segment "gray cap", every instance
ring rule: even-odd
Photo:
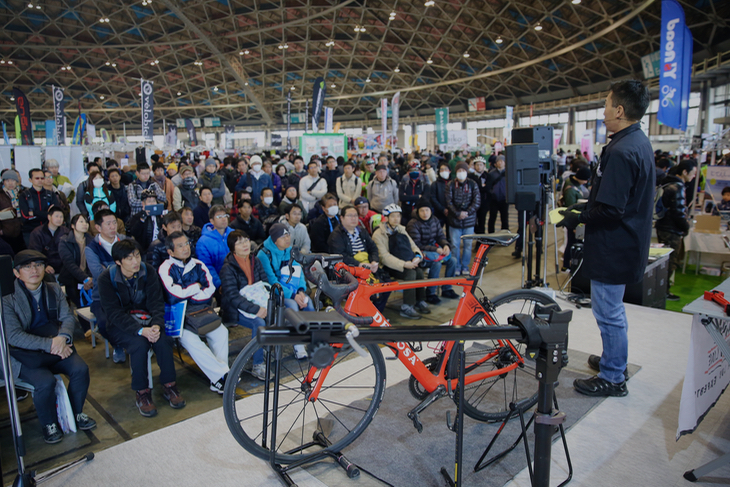
[[[205,163],[206,167],[210,165],[212,165],[217,166],[218,164],[216,160],[214,158],[210,157],[206,159]]]
[[[2,178],[3,181],[8,180],[14,180],[19,183],[21,181],[17,172],[13,170],[8,170],[3,173]]]

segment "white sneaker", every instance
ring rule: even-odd
[[[298,344],[293,346],[294,350],[294,357],[298,360],[302,360],[307,358],[308,356],[307,349],[306,351],[306,346],[301,344]]]
[[[266,367],[264,363],[259,363],[261,364],[257,364],[252,367],[251,375],[256,378],[260,380],[265,380],[266,374]]]

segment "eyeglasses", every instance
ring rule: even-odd
[[[218,214],[220,215],[215,215],[214,219],[215,218],[218,219],[229,218],[229,215],[227,214]]]
[[[20,270],[24,270],[27,271],[44,269],[45,267],[45,263],[41,262],[35,262],[33,263],[27,264],[20,266],[19,267]]]
[[[187,242],[175,244],[175,248],[182,249],[186,247],[190,246],[190,241],[185,241]]]

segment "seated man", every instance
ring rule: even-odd
[[[209,216],[211,223],[206,224],[202,231],[202,235],[198,242],[196,250],[197,258],[204,263],[212,275],[213,283],[216,288],[220,287],[220,282],[219,273],[225,258],[228,253],[227,237],[234,230],[228,226],[229,216],[225,208],[220,205],[216,205],[211,208]]]
[[[166,292],[166,301],[173,305],[187,300],[186,314],[208,307],[211,303],[211,298],[216,290],[209,269],[200,261],[191,257],[190,243],[187,236],[179,230],[169,234],[165,242],[169,258],[159,266],[158,272]],[[207,346],[198,334],[185,328],[181,332],[180,341],[193,359],[210,381],[210,390],[222,394],[229,368],[228,363],[228,329],[222,325],[205,335]]]
[[[90,308],[95,318],[99,332],[109,341],[113,348],[113,363],[124,363],[126,359],[124,348],[117,345],[113,339],[107,332],[106,326],[107,320],[105,311],[101,304],[98,285],[100,276],[107,267],[114,264],[112,256],[112,248],[115,243],[126,238],[117,234],[117,218],[111,210],[103,209],[95,213],[93,222],[98,233],[87,246],[84,253],[88,267],[93,279],[92,302]]]
[[[254,214],[263,225],[266,225],[268,219],[269,223],[272,218],[279,217],[280,213],[277,207],[274,203],[274,193],[272,189],[267,187],[261,190],[261,199],[254,209]]]
[[[369,203],[366,197],[359,197],[355,199],[354,205],[358,212],[359,218],[359,223],[360,227],[367,231],[370,236],[371,234],[371,220],[373,216],[377,215],[377,213],[369,209]]]
[[[136,391],[136,405],[142,416],[151,417],[157,414],[148,383],[147,354],[150,348],[154,350],[160,370],[160,381],[163,386],[163,396],[175,410],[182,408],[186,405],[176,386],[176,373],[173,361],[172,339],[164,333],[165,315],[163,294],[157,273],[143,262],[138,244],[132,240],[124,240],[114,244],[112,251],[113,264],[101,273],[98,282],[101,304],[108,317],[108,332],[111,338],[129,354],[132,366],[132,389]]]
[[[109,206],[107,202],[103,200],[100,200],[95,202],[92,206],[92,213],[88,217],[90,221],[89,223],[90,227],[89,234],[94,238],[97,234],[96,229],[92,219],[95,214],[99,211],[103,209],[109,209]],[[126,235],[126,226],[124,221],[118,215],[118,209],[115,213],[117,216],[117,235]]]
[[[157,197],[153,189],[143,190],[141,199],[144,208],[139,212],[133,215],[127,225],[129,235],[133,237],[139,244],[143,252],[146,252],[152,242],[157,239],[162,226],[162,220],[161,216],[150,215],[150,206],[158,204]]]
[[[55,283],[44,283],[44,277],[47,263],[45,255],[33,250],[23,250],[15,256],[13,272],[16,278],[13,294],[3,297],[4,325],[10,352],[11,367],[14,375],[34,386],[33,401],[46,443],[53,444],[62,441],[63,434],[57,423],[55,380],[54,374],[65,374],[69,379],[68,394],[78,430],[91,430],[97,423],[82,411],[90,382],[88,366],[73,348],[73,335],[76,320],[59,285]]]
[[[191,255],[196,257],[196,244],[201,235],[202,231],[201,228],[194,225],[194,214],[192,208],[188,207],[183,207],[177,212],[181,215],[182,230],[189,239],[191,243]]]
[[[284,224],[292,237],[292,246],[299,248],[302,253],[310,253],[311,249],[311,240],[307,231],[307,228],[301,223],[302,211],[300,207],[294,204],[290,204],[285,208],[284,215],[279,219],[279,223]]]
[[[267,277],[269,284],[280,283],[283,288],[285,305],[293,310],[314,311],[314,307],[310,298],[307,294],[307,283],[299,263],[293,262],[294,273],[290,274],[288,267],[291,249],[291,237],[285,225],[278,223],[271,226],[270,235],[264,242],[257,255]],[[304,345],[294,345],[295,357],[301,359],[307,356]]]
[[[418,248],[422,251],[424,258],[421,265],[429,268],[428,279],[439,278],[442,264],[446,265],[445,277],[454,277],[456,268],[456,260],[451,258],[450,245],[437,218],[433,216],[429,200],[422,199],[417,202],[415,216],[407,224],[407,232]],[[427,291],[426,301],[430,304],[436,304],[440,303],[437,293],[437,286],[430,286]],[[458,300],[459,296],[454,292],[451,285],[445,285],[440,288],[442,297]]]
[[[211,189],[207,187],[200,188],[200,193],[198,205],[194,210],[194,224],[202,229],[206,224],[210,222],[209,213],[212,206],[213,194]]]
[[[238,210],[238,214],[235,219],[230,225],[231,229],[244,231],[257,245],[261,245],[266,238],[266,236],[263,225],[258,219],[253,216],[253,207],[250,199],[239,199],[237,204]]]
[[[339,210],[336,197],[332,193],[327,193],[322,199],[322,207],[325,212],[309,223],[309,233],[312,245],[312,252],[317,253],[324,253],[328,252],[328,248],[327,241],[330,235],[339,224],[338,214]]]
[[[59,244],[62,238],[69,233],[69,229],[64,226],[64,214],[62,210],[59,206],[52,206],[48,209],[47,216],[47,222],[33,230],[30,235],[30,240],[29,249],[40,252],[45,255],[47,264],[45,272],[49,274],[59,274],[63,267],[63,262],[59,253]]]
[[[160,265],[168,258],[168,254],[166,242],[166,238],[174,232],[182,232],[182,218],[176,211],[170,211],[162,217],[162,229],[156,240],[151,243],[146,256],[146,261],[153,269],[159,269]]]
[[[422,259],[422,253],[401,224],[401,208],[393,203],[384,209],[382,224],[373,232],[373,240],[378,248],[381,263],[393,278],[408,281],[424,279],[424,274],[419,265]],[[420,314],[430,314],[426,301],[426,291],[423,287],[415,289],[407,289],[403,291],[403,301],[400,312],[401,316],[412,319],[420,319]]]

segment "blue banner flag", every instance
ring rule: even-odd
[[[185,119],[185,124],[189,139],[188,144],[192,147],[197,146],[197,140],[196,129],[191,119]]]
[[[691,73],[692,69],[693,39],[689,29],[686,25],[684,12],[680,4],[675,0],[663,0],[661,18],[660,83],[660,99],[658,114],[658,121],[665,125],[679,130],[686,131],[689,105]]]
[[[3,120],[2,124],[3,130],[3,136],[5,145],[10,145],[9,142],[9,138],[7,133],[6,126],[5,122]]]
[[[72,139],[72,145],[81,145],[86,128],[87,118],[86,114],[80,114],[77,118],[74,127]]]

